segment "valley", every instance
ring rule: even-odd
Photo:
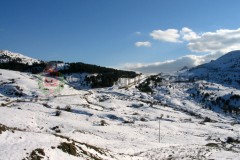
[[[223,95],[233,93],[239,95],[240,91],[238,89],[230,88],[217,84],[204,81],[176,83],[174,79],[164,75],[166,84],[153,87],[155,83],[151,82],[154,93],[147,93],[141,92],[134,86],[121,89],[117,86],[103,88],[79,90],[65,84],[63,90],[57,95],[46,95],[39,89],[37,76],[31,74],[5,70],[0,70],[1,74],[1,95],[0,100],[1,104],[0,113],[1,130],[0,141],[2,159],[31,159],[34,154],[41,159],[144,159],[225,159],[227,158],[238,159],[240,151],[239,135],[240,125],[240,120],[237,113],[225,113],[218,108],[210,109],[191,95],[201,86],[206,86],[200,91]],[[159,132],[159,121],[160,123],[160,135]],[[44,154],[39,151],[39,149],[44,152]],[[15,94],[18,92],[22,94]]]

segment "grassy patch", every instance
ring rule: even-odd
[[[77,156],[77,149],[73,143],[68,143],[64,142],[60,144],[57,148],[62,150],[62,151],[74,156]]]
[[[4,125],[0,124],[0,134],[1,134],[7,130],[9,129]]]
[[[44,158],[45,154],[44,150],[40,148],[36,148],[38,149],[33,150],[30,155],[29,157],[22,159],[25,160],[40,160]]]
[[[6,131],[8,130],[14,133],[14,130],[22,131],[20,130],[21,129],[15,128],[8,127],[2,124],[0,124],[0,134],[1,134]]]
[[[218,147],[220,146],[218,144],[214,143],[209,143],[207,144],[206,145],[206,146],[211,147],[219,148]]]

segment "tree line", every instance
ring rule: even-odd
[[[119,70],[111,68],[103,67],[95,65],[87,64],[79,62],[76,63],[66,63],[65,67],[61,70],[58,71],[63,74],[79,73],[83,73],[96,74],[98,75],[86,76],[84,80],[94,88],[106,87],[110,87],[120,78],[135,78],[138,74],[132,71],[127,71]],[[4,62],[0,63],[0,67],[1,69],[5,69],[23,72],[30,72],[34,74],[40,73],[43,72],[46,67],[47,67],[48,63],[54,63],[52,62],[59,63],[64,63],[61,61],[54,61],[48,62],[40,61],[40,63],[35,63],[31,64],[31,65],[27,63],[25,64],[21,62],[21,59],[8,59],[8,62]]]
[[[79,62],[75,63],[68,63],[68,66],[61,70],[59,71],[64,74],[77,73],[83,73],[96,74],[98,75],[87,76],[85,77],[85,81],[89,84],[90,84],[92,88],[110,87],[113,86],[114,82],[115,82],[120,78],[135,78],[138,74],[132,71],[127,71],[119,70],[111,68],[103,67],[95,65],[87,64]]]

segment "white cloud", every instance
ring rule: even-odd
[[[223,29],[216,30],[215,32],[207,32],[200,34],[199,34],[195,32],[191,29],[186,27],[184,27],[180,30],[174,29],[168,29],[164,31],[162,30],[153,30],[150,34],[150,36],[154,39],[167,42],[183,42],[180,40],[183,40],[188,43],[187,45],[190,51],[197,52],[204,52],[211,53],[220,52],[225,53],[234,50],[239,50],[240,48],[240,28],[235,30]]]
[[[239,50],[240,48],[240,27],[239,29],[233,30],[225,29],[221,29],[214,32],[208,32],[201,34],[198,38],[189,40],[188,47],[191,51],[196,52],[209,52],[211,53],[216,52],[220,52],[225,53],[234,50]]]
[[[136,35],[141,35],[143,33],[139,32],[135,32]]]
[[[175,60],[170,60],[162,62],[158,62],[149,64],[140,64],[142,63],[133,64],[129,63],[124,65],[122,68],[128,70],[138,71],[138,72],[151,74],[152,73],[158,73],[162,72],[169,73],[175,72],[181,69],[186,66],[188,67],[192,67],[205,63],[209,62],[218,58],[224,54],[222,53],[218,52],[220,53],[208,54],[202,56],[190,55],[183,56]]]
[[[167,42],[171,42],[178,43],[182,41],[179,40],[180,36],[180,35],[177,29],[168,29],[164,31],[162,30],[153,30],[150,34],[150,36],[154,39]]]
[[[136,41],[135,46],[140,47],[151,47],[151,43],[149,41],[146,41],[142,42],[137,42]]]
[[[158,62],[149,64],[140,64],[142,63],[134,64],[125,64],[123,68],[124,69],[132,70],[137,71],[144,73],[149,73],[170,72],[174,72],[179,70],[185,66],[189,67],[193,67],[201,64],[209,62],[218,58],[228,52],[235,50],[240,50],[240,28],[234,30],[226,29],[221,29],[211,32],[207,32],[199,34],[195,32],[191,29],[184,26],[181,30],[173,29],[169,29],[164,31],[162,30],[153,30],[150,34],[154,39],[162,41],[171,42],[181,42],[181,40],[187,43],[188,49],[193,52],[204,52],[207,54],[202,56],[193,55],[189,55],[183,56],[175,60],[171,60],[162,62]],[[139,46],[143,45],[140,42]]]
[[[182,30],[180,32],[181,35],[183,40],[189,41],[194,40],[200,37],[198,36],[200,35],[198,35],[190,29],[186,27],[182,28]]]

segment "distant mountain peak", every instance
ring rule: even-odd
[[[237,51],[233,51],[229,52],[226,54],[215,60],[203,65],[203,66],[208,67],[222,69],[224,70],[229,69],[233,70],[234,69],[240,69],[240,50],[235,50]]]
[[[240,79],[239,81],[240,75],[240,51],[236,50],[225,54],[219,58],[215,60],[205,64],[200,65],[184,72],[179,74],[185,75],[189,75],[192,77],[198,77],[198,79],[203,79],[214,82],[230,86],[237,88],[240,88]]]
[[[185,66],[178,71],[181,71],[186,70],[190,68],[187,66]]]

